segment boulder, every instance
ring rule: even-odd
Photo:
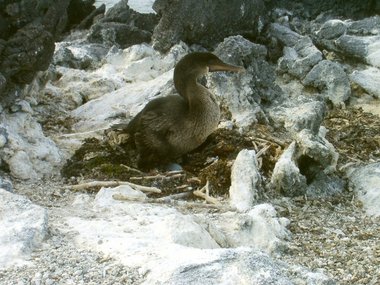
[[[373,17],[366,18],[356,21],[348,21],[350,20],[343,21],[335,19],[330,20],[321,25],[314,38],[318,45],[330,51],[341,54],[346,57],[352,57],[375,67],[380,67],[380,54],[379,50],[380,40],[380,16],[375,16]]]
[[[379,49],[380,43],[380,36],[362,36],[344,35],[336,40],[336,44],[340,52],[347,56],[354,57],[363,61],[364,62],[376,67],[380,67],[380,53]]]
[[[293,47],[284,47],[284,56],[278,60],[278,69],[282,72],[286,72],[294,76],[299,79],[303,79],[312,68],[318,63],[322,60],[322,54],[314,45],[309,37],[305,36],[296,41]]]
[[[262,251],[268,253],[280,252],[286,249],[287,245],[286,241],[290,239],[290,233],[286,228],[290,222],[287,218],[278,217],[277,212],[271,204],[260,204],[252,207],[244,213],[239,213],[229,212],[221,214],[219,217],[213,219],[215,226],[225,237],[227,247],[251,247]]]
[[[274,102],[281,102],[283,97],[281,90],[275,82],[275,70],[265,59],[267,52],[265,46],[254,43],[240,36],[230,36],[218,45],[214,52],[218,56],[223,60],[229,63],[245,67],[246,71],[240,74],[216,73],[210,74],[209,88],[213,90],[213,93],[219,96],[223,105],[230,111],[233,119],[240,129],[244,129],[257,122],[267,122],[267,118],[262,109],[262,107],[270,104]],[[229,77],[228,81],[225,77]]]
[[[107,23],[96,24],[92,26],[91,31],[88,37],[88,41],[94,43],[102,43],[110,47],[111,46],[116,45],[123,49],[136,44],[145,43],[149,43],[151,40],[151,33],[147,31],[138,28],[134,26],[129,24],[110,22],[105,22]]]
[[[276,190],[282,193],[287,196],[297,196],[305,194],[307,187],[307,182],[306,177],[302,175],[296,161],[295,157],[297,148],[296,147],[296,142],[292,142],[289,146],[283,153],[276,163],[273,172],[271,179],[271,183]]]
[[[31,201],[26,198],[16,194],[13,194],[5,190],[0,188],[0,206],[2,214],[2,217],[0,221],[0,264],[1,268],[7,268],[13,266],[20,266],[30,264],[30,256],[34,250],[41,246],[44,239],[47,234],[48,228],[48,218],[47,211],[41,207],[32,203]]]
[[[295,141],[291,143],[278,160],[273,171],[271,179],[271,183],[273,187],[282,193],[287,196],[296,196],[306,194],[313,197],[334,195],[343,191],[344,183],[334,174],[338,158],[338,154],[333,147],[321,134],[317,135],[313,134],[308,130],[305,129],[297,134]],[[329,187],[326,187],[328,182]]]
[[[347,33],[353,35],[359,35],[363,36],[378,35],[380,34],[380,16],[376,15],[376,16],[366,18],[355,21],[351,21],[347,23]]]
[[[259,34],[263,26],[263,18],[266,13],[265,1],[259,0],[250,1],[246,0],[240,0],[232,2],[225,0],[220,1],[194,0],[181,0],[177,1],[163,0],[159,0],[154,3],[153,8],[161,18],[157,26],[155,27],[152,39],[155,48],[163,52],[168,51],[170,47],[182,41],[188,44],[199,44],[207,48],[212,48],[226,37],[234,35],[245,35],[253,38]]]
[[[364,89],[369,94],[376,98],[380,99],[380,71],[378,68],[370,67],[369,68],[362,70],[356,70],[350,75],[350,79]]]
[[[7,179],[0,177],[0,189],[6,190],[6,191],[14,193],[13,192],[13,186],[11,181]],[[1,167],[1,163],[0,165]]]
[[[282,0],[278,0],[274,1],[269,1],[271,6],[279,8],[286,8],[291,10],[299,14],[309,18],[314,19],[318,16],[325,14],[335,16],[343,16],[348,18],[357,19],[372,15],[377,15],[380,11],[380,6],[377,0],[371,1],[363,1],[359,2],[354,0],[348,0],[343,2],[340,0],[330,0],[312,1],[298,0],[294,1]]]
[[[46,70],[49,65],[54,52],[54,39],[49,31],[47,31],[42,24],[29,24],[22,28],[13,35],[13,37],[8,40],[6,45],[2,51],[2,60],[0,63],[0,68],[6,78],[11,78],[12,82],[22,84],[31,83],[36,72],[42,70]]]
[[[68,233],[75,233],[76,246],[80,249],[90,249],[112,258],[126,266],[139,268],[139,272],[145,276],[144,284],[231,284],[240,284],[245,282],[257,284],[292,284],[292,274],[286,274],[300,269],[294,270],[283,263],[276,261],[263,251],[269,252],[284,248],[285,244],[284,240],[289,238],[289,233],[286,229],[289,220],[282,218],[278,218],[275,209],[269,204],[256,205],[251,211],[244,213],[229,212],[215,215],[211,214],[183,214],[175,208],[164,205],[151,204],[132,201],[119,201],[112,198],[116,193],[128,195],[132,194],[130,189],[123,187],[103,189],[96,195],[94,202],[86,206],[82,205],[81,211],[87,211],[88,215],[80,217],[76,216],[66,216],[64,224]],[[297,276],[298,280],[308,281],[310,270],[305,270],[303,276]],[[220,248],[219,242],[224,239],[229,242],[224,245],[234,248]],[[321,280],[327,277],[320,275]]]
[[[327,60],[323,60],[316,64],[301,82],[306,86],[312,86],[318,88],[324,95],[327,100],[331,101],[334,105],[339,106],[343,104],[347,101],[351,94],[351,89],[348,77],[343,68],[339,63]]]
[[[272,37],[276,38],[279,42],[285,46],[292,47],[303,37],[301,35],[295,32],[288,27],[285,26],[278,23],[272,23],[271,25],[270,23],[269,33]]]
[[[92,26],[87,39],[93,43],[102,43],[108,46],[118,45],[119,47],[123,49],[136,44],[144,43],[149,43],[151,40],[153,29],[158,21],[157,15],[153,14],[142,14],[135,11],[130,8],[127,0],[122,0],[109,9],[106,13],[105,17],[100,20]]]
[[[166,274],[153,272],[143,284],[153,284],[153,283],[173,285],[182,284],[188,284],[199,285],[206,284],[215,285],[240,284],[275,285],[287,285],[294,284],[290,278],[283,272],[284,266],[280,263],[275,261],[265,254],[244,248],[233,250],[226,250],[213,254],[211,259],[204,259],[204,255],[199,253],[199,257],[205,260],[201,263],[197,262],[179,266],[174,270]]]
[[[0,129],[5,129],[7,136],[7,143],[0,150],[0,156],[4,164],[6,164],[11,175],[16,178],[26,180],[35,180],[40,179],[45,176],[51,176],[53,171],[59,167],[62,160],[62,156],[61,152],[52,140],[46,137],[43,132],[41,126],[31,114],[22,109],[14,113],[10,113],[6,112],[0,113]]]
[[[105,128],[122,120],[126,122],[140,111],[148,101],[157,96],[165,96],[173,93],[174,87],[172,81],[174,64],[187,52],[187,47],[183,45],[178,45],[172,48],[168,54],[163,56],[151,48],[145,45],[139,45],[123,50],[111,50],[105,59],[104,64],[98,68],[96,72],[75,71],[79,73],[73,73],[72,70],[64,70],[63,76],[57,84],[65,82],[73,82],[66,94],[70,96],[73,92],[83,92],[86,94],[93,93],[92,98],[97,99],[89,101],[72,111],[71,115],[78,119],[78,123],[74,124],[73,128],[77,131],[82,132],[91,132]],[[100,92],[96,82],[107,83]]]
[[[335,19],[331,20],[329,20],[324,23],[321,27],[317,33],[317,36],[323,39],[330,40],[335,39],[341,36],[346,33],[347,29],[347,25],[348,24],[343,21]]]
[[[96,9],[94,5],[95,4],[95,0],[71,0],[68,2],[70,2],[67,9],[68,25],[67,24],[66,30],[70,30],[74,27],[78,25],[89,15],[93,13]],[[105,10],[105,7],[103,4],[103,10],[104,8],[103,14]]]
[[[56,44],[56,47],[52,62],[57,66],[62,66],[77,69],[94,69],[100,65],[103,59],[108,53],[109,49],[103,45],[99,44],[84,43],[78,44],[72,44],[68,42],[61,42]]]
[[[240,151],[232,167],[231,172],[231,186],[229,190],[230,201],[230,205],[235,208],[239,211],[246,211],[250,209],[253,205],[254,201],[258,198],[261,187],[261,176],[258,169],[258,163],[256,158],[256,154],[254,150],[247,150],[245,149]]]
[[[356,193],[363,204],[367,214],[373,216],[380,216],[380,207],[379,209],[380,201],[380,163],[370,163],[372,164],[364,165],[359,167],[353,168],[348,170],[347,175],[349,182],[349,187]]]
[[[300,96],[297,98],[291,98],[281,104],[268,108],[268,114],[271,122],[278,128],[284,127],[289,133],[294,138],[298,133],[304,129],[310,130],[313,134],[318,134],[321,124],[322,123],[326,113],[326,107],[324,103],[320,101],[315,101],[308,98],[304,96]]]
[[[65,0],[61,1],[43,0],[38,0],[24,1],[19,0],[15,1],[0,2],[0,11],[4,11],[0,16],[1,29],[0,38],[0,68],[1,72],[0,89],[0,102],[5,106],[9,106],[18,98],[24,96],[23,91],[24,85],[32,82],[38,72],[47,69],[51,61],[54,51],[54,46],[55,42],[63,33],[67,25],[71,20],[67,14],[69,3],[75,1]],[[78,0],[75,3],[84,3],[84,1]]]

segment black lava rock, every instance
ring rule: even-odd
[[[154,30],[153,37],[154,47],[161,51],[167,51],[172,46],[180,41],[184,41],[188,44],[199,44],[207,48],[212,48],[226,37],[234,35],[242,35],[248,38],[255,38],[259,33],[264,24],[264,18],[266,14],[266,8],[263,0],[239,0],[235,1],[221,0],[180,0],[176,1],[166,0],[158,0],[154,3],[153,8],[161,17],[160,21]]]

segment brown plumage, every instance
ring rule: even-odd
[[[197,82],[198,79],[209,71],[229,71],[238,72],[243,70],[243,68],[227,64],[222,61],[216,56],[210,53],[195,52],[187,55],[180,60],[176,66],[174,72],[174,85],[179,94],[155,99],[149,102],[140,113],[135,116],[128,125],[127,131],[133,138],[139,154],[138,168],[147,169],[160,163],[168,162],[194,149],[203,143],[206,139],[217,127],[220,117],[220,110],[214,95],[206,88]]]

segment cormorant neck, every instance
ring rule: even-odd
[[[207,73],[207,67],[203,68],[195,68],[184,71],[185,70],[175,70],[174,73],[174,83],[175,87],[178,92],[185,100],[189,102],[190,98],[189,97],[195,95],[193,94],[188,94],[188,90],[190,86],[194,87],[198,84],[197,81],[199,78]]]

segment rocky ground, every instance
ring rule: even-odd
[[[380,188],[380,123],[379,116],[380,18],[374,15],[380,8],[376,1],[358,3],[348,0],[344,7],[337,1],[323,1],[317,5],[300,1],[239,1],[216,8],[210,1],[179,1],[172,5],[167,1],[156,1],[153,7],[157,14],[141,14],[129,8],[127,1],[122,1],[104,15],[100,7],[73,11],[74,4],[81,5],[81,1],[70,1],[55,8],[44,9],[42,5],[36,14],[23,16],[24,20],[38,16],[34,24],[5,30],[7,37],[0,41],[0,55],[20,52],[10,47],[22,38],[23,30],[48,29],[35,39],[46,50],[25,43],[25,58],[36,50],[42,51],[34,59],[40,63],[23,65],[1,57],[0,90],[0,205],[1,209],[0,234],[0,284],[378,284],[380,280]],[[169,171],[159,168],[146,173],[136,169],[136,152],[123,127],[111,128],[116,124],[126,124],[150,99],[174,93],[172,79],[174,66],[184,54],[207,49],[227,62],[245,67],[246,73],[234,75],[222,73],[208,75],[202,82],[216,95],[221,104],[222,118],[219,128],[202,146],[176,161],[183,170]],[[19,16],[16,4],[8,6],[0,16],[0,22],[13,23]],[[71,10],[67,29],[78,28],[61,37],[65,30],[62,15],[66,8]],[[47,48],[56,40],[54,53]],[[127,181],[127,185],[115,185],[115,181]],[[213,36],[204,35],[204,25]],[[241,19],[232,23],[221,19]],[[114,183],[100,186],[99,181]]]

